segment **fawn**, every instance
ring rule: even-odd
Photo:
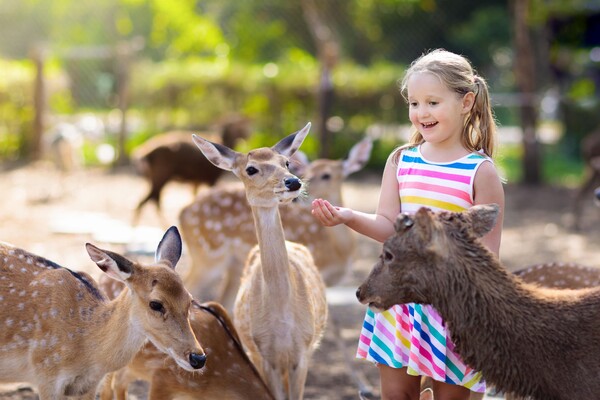
[[[147,339],[163,352],[171,356],[180,367],[190,372],[204,367],[206,357],[191,329],[188,317],[193,299],[184,287],[181,279],[174,269],[181,255],[182,242],[177,230],[174,226],[165,233],[156,250],[156,262],[151,265],[140,265],[118,254],[87,243],[86,248],[90,257],[106,275],[124,283],[126,288],[116,299],[109,301],[89,274],[72,271],[44,258],[4,243],[0,243],[0,347],[0,382],[30,382],[36,386],[41,400],[78,396],[87,399],[94,399],[97,385],[105,374],[123,367],[129,362]]]
[[[146,343],[127,366],[106,376],[99,392],[99,400],[127,400],[129,384],[136,380],[149,381],[148,400],[159,400],[179,398],[197,398],[219,400],[244,400],[248,399],[265,400],[273,400],[273,396],[258,372],[246,354],[242,346],[236,329],[227,312],[219,303],[213,302],[200,303],[193,301],[190,317],[191,326],[196,336],[202,339],[202,345],[209,361],[200,373],[182,371],[174,361],[150,343]],[[101,289],[111,298],[116,298],[125,287],[121,282],[101,277],[99,283]]]
[[[285,240],[278,204],[290,202],[301,193],[302,182],[288,170],[289,159],[298,149],[309,131],[310,123],[302,129],[282,139],[273,147],[255,149],[246,154],[237,152],[225,146],[212,143],[194,134],[193,140],[209,161],[219,167],[233,172],[242,182],[253,214],[258,242],[248,255],[239,291],[234,306],[234,317],[241,339],[250,357],[271,389],[276,399],[302,399],[309,361],[323,334],[327,317],[327,306],[324,283],[310,252],[305,246]]]

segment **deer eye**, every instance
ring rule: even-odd
[[[161,302],[155,301],[150,301],[149,305],[152,310],[159,312],[164,313],[164,307]]]
[[[259,171],[254,167],[251,166],[246,168],[246,173],[250,176],[251,176],[257,173]]]
[[[285,167],[289,169],[290,163],[289,161],[288,161],[287,160],[285,165],[287,166]]]
[[[384,250],[381,256],[384,262],[391,262],[394,258],[393,254],[389,251],[388,250]]]

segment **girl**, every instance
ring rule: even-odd
[[[324,199],[313,200],[312,214],[325,226],[334,226],[343,223],[360,233],[383,243],[394,232],[394,222],[399,212],[413,212],[423,206],[436,210],[460,211],[477,204],[495,203],[500,205],[501,214],[495,227],[483,240],[494,253],[499,253],[504,205],[504,193],[500,178],[492,161],[495,141],[496,127],[489,101],[489,95],[486,81],[476,74],[468,60],[460,55],[439,49],[423,55],[412,63],[401,83],[402,94],[409,104],[409,118],[416,130],[407,144],[395,150],[388,158],[383,174],[378,206],[375,214],[366,214],[347,208],[335,207]],[[382,313],[376,314],[367,309],[356,356],[374,362],[379,367],[382,398],[386,400],[407,399],[414,400],[419,398],[420,376],[432,377],[435,400],[468,399],[471,391],[482,393],[486,390],[481,374],[464,364],[456,353],[448,331],[436,310],[429,305],[411,303],[397,305]]]

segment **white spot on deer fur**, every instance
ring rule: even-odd
[[[22,311],[23,309],[24,311],[25,305],[24,303],[23,303],[19,303],[17,306],[18,310]]]
[[[25,267],[22,267],[20,271],[24,273],[28,271],[27,270]]]
[[[0,301],[3,301],[4,299],[4,297],[0,295]]]
[[[9,327],[13,326],[14,322],[14,320],[10,318],[9,318],[5,320],[5,325]]]
[[[21,290],[23,291],[19,292],[19,296],[21,297],[25,296],[26,292],[25,290]]]

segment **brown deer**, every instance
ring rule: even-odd
[[[194,184],[194,192],[197,192],[198,186],[203,184],[210,187],[214,186],[224,172],[206,160],[202,153],[198,152],[191,139],[192,131],[171,131],[152,138],[134,150],[132,158],[137,170],[148,180],[150,187],[148,194],[139,202],[134,215],[134,225],[138,222],[142,208],[149,201],[154,202],[160,217],[164,220],[161,212],[160,203],[161,193],[165,185],[171,181],[178,180]],[[234,147],[239,140],[247,138],[249,134],[249,120],[242,117],[228,119],[222,126],[222,131],[220,135],[214,134],[210,136],[211,140],[221,143],[229,147]]]
[[[497,257],[480,242],[479,238],[493,228],[498,212],[498,205],[482,205],[473,207],[463,213],[435,212],[422,207],[415,215],[400,214],[395,223],[396,233],[386,240],[379,260],[357,292],[359,301],[377,310],[384,310],[395,304],[413,302],[434,305],[448,325],[458,353],[466,363],[482,373],[486,381],[500,390],[519,396],[544,400],[591,399],[600,394],[600,361],[597,356],[600,351],[600,340],[596,340],[600,331],[600,288],[573,290],[547,289],[525,283],[502,266]]]
[[[194,134],[194,141],[210,162],[219,167],[232,172],[242,181],[254,218],[258,243],[248,255],[239,292],[234,307],[234,317],[240,336],[249,356],[271,389],[276,399],[302,399],[309,361],[323,334],[327,317],[327,306],[324,283],[308,249],[301,244],[286,241],[279,212],[279,204],[289,202],[298,197],[302,191],[302,181],[288,171],[289,159],[298,149],[309,131],[309,123],[304,128],[282,139],[274,147],[254,149],[244,155],[225,146],[212,143]]]
[[[0,374],[0,382],[30,382],[38,388],[40,399],[62,399],[69,395],[93,400],[97,385],[105,374],[123,367],[130,361],[146,340],[171,357],[182,370],[193,371],[204,367],[206,357],[190,327],[188,316],[192,303],[192,299],[174,268],[180,257],[182,242],[176,228],[172,227],[165,233],[156,250],[156,263],[145,266],[131,261],[120,255],[87,243],[86,248],[90,257],[107,276],[125,283],[126,289],[111,302],[104,296],[89,274],[69,270],[43,258],[7,244],[0,243]]]
[[[184,280],[194,295],[215,299],[228,309],[232,308],[239,286],[239,282],[243,266],[248,253],[257,243],[253,216],[243,187],[221,186],[201,193],[194,202],[182,209],[179,216],[179,225],[193,264]],[[294,154],[290,166],[297,175],[301,176],[307,188],[309,199],[300,198],[290,203],[280,204],[279,209],[286,239],[308,246],[327,287],[338,284],[350,269],[356,245],[355,235],[344,225],[326,229],[311,216],[310,198],[321,197],[342,205],[342,185],[346,177],[364,167],[369,159],[372,147],[371,139],[366,138],[354,145],[344,160],[318,159],[309,163],[305,156],[297,157],[300,151]],[[220,279],[222,283],[216,294],[214,288]]]
[[[584,201],[593,189],[600,185],[600,128],[584,137],[581,143],[581,154],[585,167],[585,177],[583,182],[577,191],[573,203],[573,225],[576,230],[581,229],[581,218],[584,207]],[[595,192],[595,198],[598,199],[598,193]]]
[[[532,265],[512,272],[524,282],[548,288],[563,289],[580,289],[600,286],[600,268],[590,267],[574,263],[552,262]],[[431,380],[428,378],[423,380],[423,388],[431,388]],[[481,394],[471,392],[470,400],[481,399]],[[505,400],[521,400],[523,398],[508,394]]]
[[[236,329],[227,312],[219,303],[213,302],[199,303],[194,300],[190,315],[190,323],[196,337],[201,338],[208,361],[200,374],[180,369],[175,362],[150,343],[146,343],[126,367],[118,371],[108,374],[105,378],[99,394],[99,400],[127,400],[128,385],[136,380],[149,381],[148,400],[159,400],[181,398],[201,398],[207,400],[244,400],[248,399],[265,400],[273,400],[273,396],[243,349]],[[100,279],[100,288],[112,298],[117,297],[124,287],[120,282],[107,279]]]

